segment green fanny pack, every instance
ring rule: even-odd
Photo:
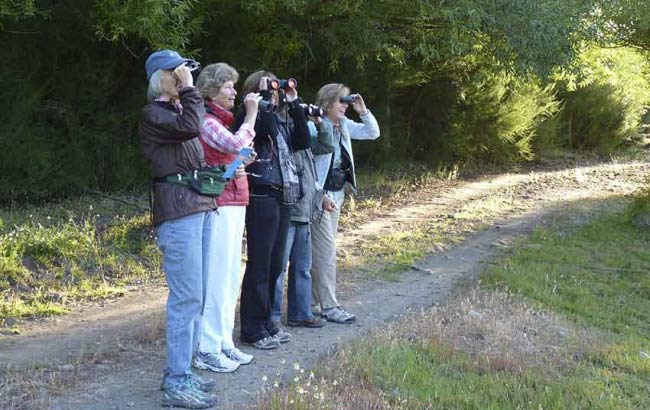
[[[194,170],[184,174],[171,174],[164,177],[156,178],[154,182],[161,182],[181,184],[188,186],[201,195],[216,197],[222,193],[229,179],[224,177],[225,168],[221,166],[209,167]]]

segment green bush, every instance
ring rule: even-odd
[[[423,87],[411,105],[407,106],[412,113],[411,134],[409,141],[415,147],[415,151],[424,155],[422,159],[475,164],[481,163],[502,164],[531,160],[535,156],[533,143],[538,125],[558,112],[559,106],[551,89],[543,87],[534,78],[529,80],[518,79],[500,70],[495,70],[486,63],[461,81],[452,81],[451,76],[441,77]]]
[[[580,54],[573,68],[557,75],[557,85],[559,96],[565,103],[560,122],[556,124],[556,132],[567,137],[562,139],[568,147],[575,149],[588,150],[603,154],[611,152],[625,144],[635,141],[639,136],[639,128],[648,103],[650,99],[650,85],[647,74],[650,65],[642,54],[634,50],[622,48],[603,48],[595,46],[587,46]]]

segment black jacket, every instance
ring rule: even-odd
[[[293,152],[305,149],[310,147],[310,134],[304,110],[300,106],[301,101],[298,99],[279,108],[288,109],[288,113],[291,120],[284,124],[274,112],[260,110],[255,126],[254,148],[257,154],[257,159],[246,168],[249,175],[249,185],[250,189],[260,186],[271,186],[282,187],[282,179],[279,167],[279,158],[277,138],[284,138],[286,144]],[[245,109],[241,106],[237,113],[233,129],[237,129],[243,122],[245,115]],[[261,92],[264,100],[271,101],[270,93],[266,90]]]

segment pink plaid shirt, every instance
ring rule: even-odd
[[[255,134],[254,128],[247,124],[242,124],[238,131],[233,134],[213,116],[210,115],[205,118],[201,131],[200,138],[209,146],[224,153],[232,154],[236,154],[244,147],[250,146],[254,138]]]

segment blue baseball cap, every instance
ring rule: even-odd
[[[147,59],[145,65],[147,75],[147,79],[150,79],[154,72],[160,69],[170,70],[175,68],[184,63],[187,63],[192,66],[199,66],[199,63],[191,59],[181,57],[178,52],[171,50],[160,50],[151,54]]]

